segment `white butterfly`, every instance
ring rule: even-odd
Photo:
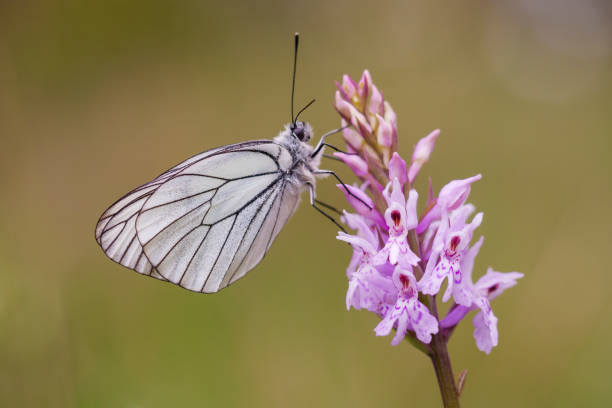
[[[312,128],[308,123],[297,121],[298,114],[274,140],[261,140],[235,144],[203,152],[168,170],[152,181],[132,191],[120,199],[104,212],[98,222],[95,232],[97,242],[111,259],[142,274],[169,281],[189,290],[208,293],[216,292],[238,280],[259,263],[284,225],[296,209],[303,190],[309,189],[311,205],[327,216],[315,203],[315,176],[335,174],[331,171],[319,169],[325,137],[333,132],[323,135],[315,149],[307,143],[312,135]]]

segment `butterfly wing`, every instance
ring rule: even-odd
[[[102,214],[96,226],[95,235],[96,240],[107,255],[114,261],[142,274],[151,276],[161,280],[166,280],[153,267],[143,252],[142,247],[136,236],[135,221],[145,202],[161,185],[190,164],[224,149],[231,149],[236,145],[231,145],[223,148],[208,150],[197,155],[164,172],[152,181],[133,190],[118,200]]]
[[[216,292],[243,276],[261,260],[284,224],[297,207],[300,191],[287,181],[286,175],[293,165],[291,154],[283,147],[271,141],[255,141],[228,146],[199,154],[172,168],[151,182],[136,189],[118,201],[103,214],[96,229],[96,238],[107,255],[117,262],[138,272],[169,281],[191,290],[203,292]]]

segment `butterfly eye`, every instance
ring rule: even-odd
[[[297,128],[296,128],[293,133],[300,141],[302,141],[304,137],[304,129],[301,127]]]
[[[292,127],[292,132],[295,137],[296,137],[301,141],[303,141],[304,137],[304,126],[300,123],[297,124],[293,126]]]

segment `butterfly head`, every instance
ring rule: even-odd
[[[297,120],[290,124],[289,128],[291,132],[291,134],[301,142],[308,142],[312,136],[312,127],[308,123]]]

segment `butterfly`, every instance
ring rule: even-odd
[[[100,217],[95,230],[96,240],[108,257],[114,261],[141,274],[168,281],[195,292],[214,293],[237,281],[260,262],[281,230],[298,206],[301,193],[307,189],[310,194],[310,204],[342,229],[338,223],[318,206],[315,193],[315,181],[318,176],[333,175],[344,186],[334,171],[319,169],[326,137],[341,130],[335,130],[322,136],[315,148],[307,143],[314,133],[308,123],[298,120],[299,116],[314,100],[293,116],[293,100],[298,43],[299,36],[296,32],[292,92],[292,121],[272,140],[257,140],[234,144],[202,152],[171,168],[153,180],[133,190],[111,205]]]

